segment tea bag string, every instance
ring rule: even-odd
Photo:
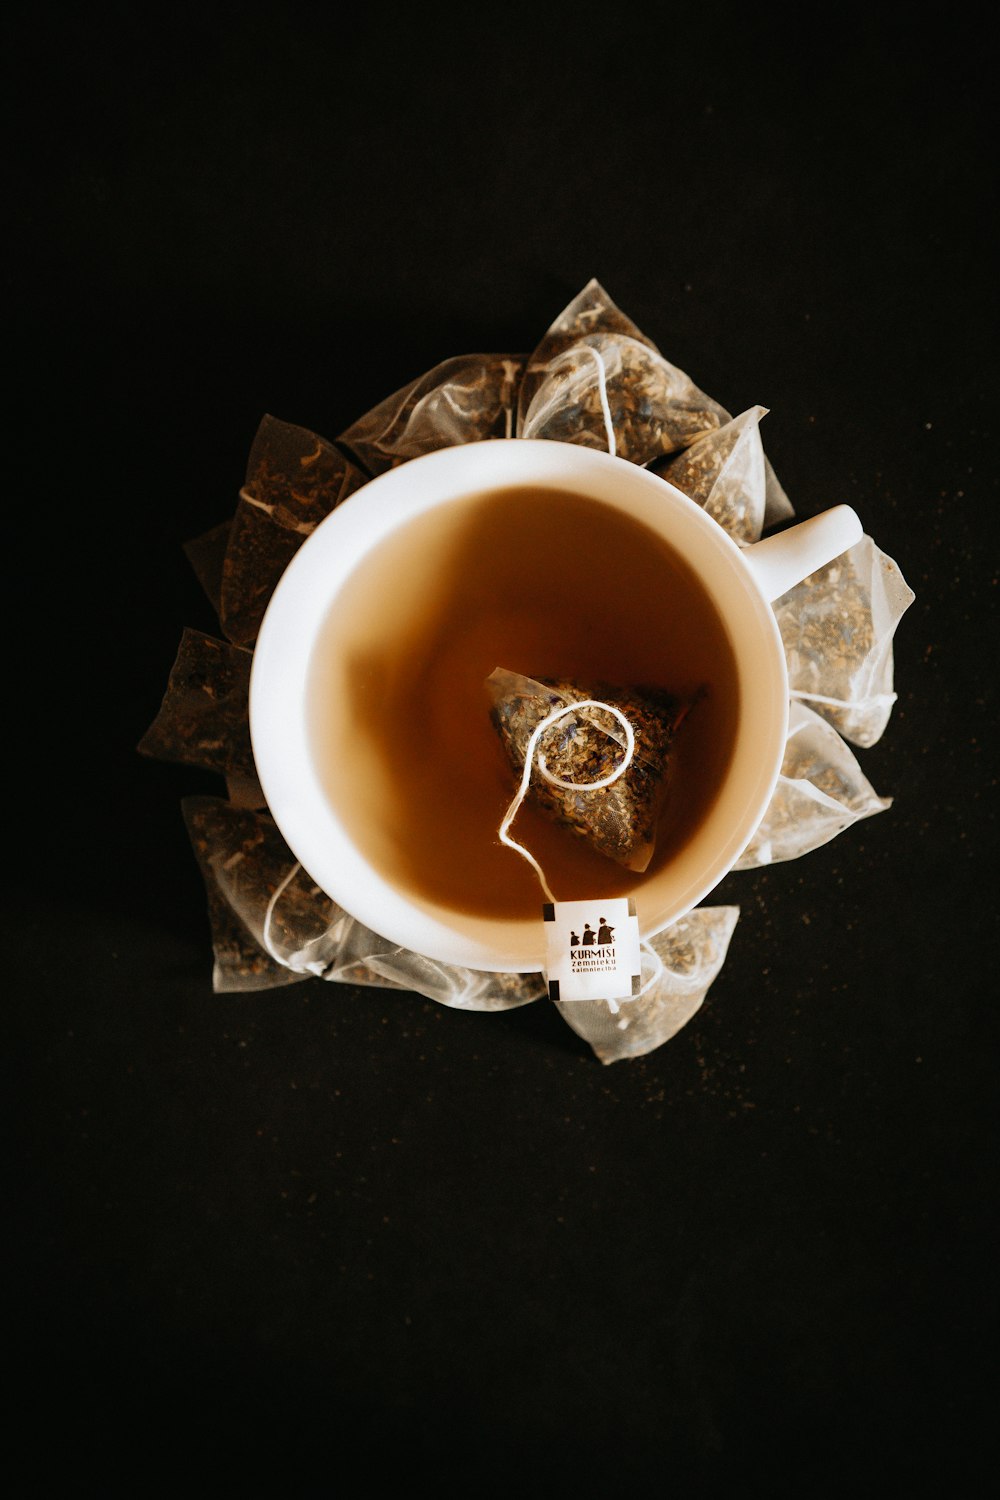
[[[588,707],[603,710],[615,716],[624,728],[626,739],[625,756],[608,775],[591,782],[576,782],[557,776],[548,770],[544,754],[538,755],[538,767],[543,777],[553,785],[567,790],[582,789],[593,791],[611,785],[621,777],[631,763],[635,748],[634,733],[630,722],[618,708],[599,700],[587,699],[557,707],[541,720],[532,732],[527,743],[520,785],[505,813],[498,832],[500,842],[521,855],[534,869],[548,901],[555,903],[556,899],[538,862],[528,850],[509,835],[509,830],[527,794],[537,748],[541,737],[561,719]]]
[[[317,960],[298,962],[314,943],[308,943],[290,957],[282,956],[272,943],[270,934],[275,910],[278,902],[295,877],[303,867],[300,862],[294,862],[285,876],[276,887],[269,900],[265,913],[262,931],[262,942],[265,949],[276,962],[295,973],[310,974],[323,978],[330,963]]]
[[[606,433],[609,454],[614,457],[617,452],[616,439],[607,394],[607,376],[606,367],[602,356],[597,348],[588,344],[583,344],[583,348],[592,355],[598,366],[598,391]]]
[[[527,743],[521,780],[517,791],[506,811],[497,834],[502,844],[520,854],[534,868],[547,899],[554,904],[556,899],[539,864],[530,851],[511,837],[509,830],[527,794],[537,748],[542,735],[562,718],[588,708],[606,711],[618,719],[624,729],[626,740],[625,753],[621,761],[608,775],[590,782],[577,782],[562,778],[549,771],[543,754],[538,754],[538,768],[544,778],[554,785],[566,790],[581,789],[592,791],[611,785],[623,775],[631,763],[635,752],[635,738],[631,723],[618,707],[600,700],[588,699],[558,707],[541,720],[532,732]],[[663,972],[663,965],[659,955],[645,940],[640,940],[640,948],[652,959],[653,971],[633,998],[637,998],[656,984]],[[619,1006],[616,1000],[607,1000],[612,1013],[618,1014]]]

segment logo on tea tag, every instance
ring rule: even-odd
[[[564,1002],[596,999],[615,1000],[631,998],[641,989],[640,937],[634,900],[627,898],[601,898],[597,900],[547,903],[543,907],[547,959],[546,972],[550,997],[553,1001]]]

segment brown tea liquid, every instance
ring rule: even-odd
[[[700,583],[680,557],[645,526],[575,493],[519,487],[481,494],[405,524],[358,569],[331,608],[310,667],[315,753],[325,787],[354,840],[385,877],[414,896],[469,913],[509,917],[534,917],[543,899],[537,876],[520,856],[500,844],[496,833],[517,784],[491,721],[486,680],[497,666],[530,676],[627,686],[655,685],[683,698],[704,685],[709,690],[679,730],[671,755],[669,789],[649,870],[640,877],[598,854],[524,803],[511,831],[538,859],[558,900],[633,893],[682,847],[713,801],[731,755],[739,704],[735,665],[726,630]]]

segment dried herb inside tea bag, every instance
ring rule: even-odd
[[[520,437],[551,437],[595,447],[613,450],[638,464],[652,464],[732,422],[731,414],[663,356],[657,346],[618,308],[601,285],[593,278],[552,324],[527,363],[519,394],[517,432]],[[764,454],[764,527],[791,518],[794,509]]]
[[[347,428],[337,439],[373,477],[422,454],[442,448],[487,439],[513,437],[518,390],[525,363],[523,355],[474,354],[450,358],[390,396]]]
[[[616,335],[639,342],[656,354],[656,346],[612,300],[598,281],[592,278],[583,289],[555,319],[528,360],[518,397],[518,430],[520,435],[528,410],[553,363],[567,350],[591,334]]]
[[[735,868],[743,870],[797,858],[825,844],[858,821],[888,809],[892,800],[879,797],[863,774],[851,750],[830,723],[794,700],[790,706],[788,734],[781,772],[770,803],[761,822]]]
[[[260,424],[250,453],[244,487],[232,522],[222,568],[219,611],[223,629],[234,642],[249,646],[255,641],[269,599],[284,570],[306,537],[340,502],[367,482],[367,476],[341,455],[329,442],[308,430],[265,415]]]
[[[252,653],[193,629],[185,628],[158,715],[137,746],[138,750],[151,758],[199,766],[256,784],[256,775],[250,740],[248,712],[249,681]]]
[[[865,535],[856,545],[786,593],[773,606],[785,649],[791,695],[809,704],[851,742],[865,748],[876,743],[886,728],[896,696],[893,690],[893,639],[898,622],[915,597],[896,564]]]
[[[741,546],[759,540],[763,529],[766,505],[766,484],[765,461],[759,430],[760,419],[766,414],[766,407],[755,406],[716,430],[698,438],[680,453],[651,465],[655,472],[674,485],[698,504]]]
[[[631,870],[641,872],[647,868],[654,849],[657,823],[667,788],[671,742],[692,705],[659,690],[598,686],[586,689],[572,682],[530,678],[499,668],[488,678],[493,720],[516,777],[520,779],[532,732],[555,709],[594,698],[618,708],[629,720],[635,737],[634,757],[625,772],[613,784],[594,790],[570,790],[549,783],[537,761],[527,795],[541,811],[600,853]],[[612,773],[625,757],[626,737],[616,718],[602,710],[589,708],[563,718],[543,736],[538,748],[548,771],[562,780],[586,783],[597,781]]]

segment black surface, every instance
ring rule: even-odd
[[[10,1447],[31,1457],[33,1495],[56,1479],[154,1490],[311,1496],[424,1479],[453,1491],[766,1488],[814,1495],[944,1473],[961,1495],[992,1456],[995,1413],[995,737],[997,512],[995,143],[984,7],[863,22],[823,9],[807,44],[785,14],[719,9],[433,11],[375,5],[338,19],[324,6],[15,7],[7,35],[8,421],[4,470],[8,544],[7,1019],[11,1124]],[[460,1014],[414,996],[305,984],[263,995],[214,996],[203,892],[179,814],[181,795],[218,789],[209,774],[141,761],[133,747],[155,713],[182,627],[216,628],[181,545],[231,513],[256,425],[266,411],[333,437],[377,399],[454,352],[527,350],[592,275],[676,364],[731,410],[766,404],[765,446],[801,516],[847,500],[917,593],[895,637],[897,704],[885,737],[858,760],[891,809],[799,861],[728,879],[721,894],[743,908],[725,968],[690,1026],[648,1058],[604,1068],[545,1004],[504,1015]]]

